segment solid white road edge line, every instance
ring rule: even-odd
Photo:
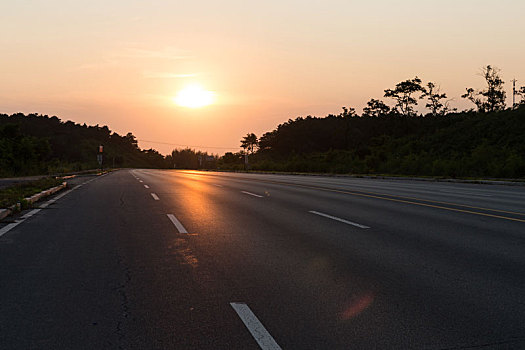
[[[144,185],[145,188],[149,189],[150,187],[148,185]]]
[[[276,350],[281,348],[274,339],[265,328],[256,316],[250,309],[247,304],[243,303],[233,303],[229,303],[236,312],[243,322],[249,331],[257,342],[261,349],[266,350]]]
[[[341,222],[357,227],[364,229],[366,229],[370,228],[370,227],[353,222],[343,219],[326,214],[320,212],[314,211],[308,211],[313,214],[314,214],[328,218]]]
[[[41,210],[42,209],[34,209],[32,210],[21,217],[22,220],[12,223],[11,223],[0,229],[0,237],[2,236],[13,228],[24,222],[27,219],[35,214]]]
[[[153,199],[158,201],[159,200],[161,199],[154,193],[151,193],[151,195],[153,198]]]
[[[177,218],[172,214],[167,214],[168,217],[177,229],[180,232],[178,233],[184,234],[188,233],[187,231]]]
[[[108,173],[97,177],[76,186],[62,193],[40,205],[38,209],[34,209],[31,211],[25,214],[20,218],[21,220],[7,225],[0,229],[0,237],[8,232],[15,227],[22,223],[29,218],[38,212],[42,209],[45,208],[54,202],[65,196],[74,190],[75,190],[88,183],[107,175]]]
[[[245,191],[241,191],[242,193],[256,197],[261,198],[264,196],[259,195],[249,192]]]

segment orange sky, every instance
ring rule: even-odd
[[[492,64],[502,69],[508,96],[511,92],[510,78],[517,78],[519,86],[525,85],[525,74],[522,17],[525,12],[525,2],[520,0],[479,1],[389,1],[385,0],[353,1],[266,1],[259,3],[240,1],[98,1],[47,0],[43,1],[13,1],[1,5],[0,17],[2,54],[0,96],[0,112],[10,114],[15,112],[48,114],[80,123],[107,125],[121,135],[131,131],[138,139],[196,146],[215,153],[238,150],[240,138],[250,131],[260,135],[290,118],[309,115],[322,116],[340,111],[342,106],[354,106],[359,112],[370,98],[382,98],[383,90],[417,75],[425,81],[434,81],[453,99],[452,106],[462,109],[471,105],[459,97],[467,86],[482,88],[482,78],[476,74],[483,65]],[[197,109],[176,106],[172,100],[179,90],[192,83],[198,83],[216,94],[216,104]],[[140,142],[142,148],[152,147],[167,155],[174,146]]]

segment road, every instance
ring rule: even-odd
[[[138,169],[123,170],[95,178],[41,205],[41,209],[24,213],[16,221],[0,223],[0,349],[482,349],[525,349],[525,187],[520,187],[307,176],[291,176]]]
[[[4,178],[0,178],[0,189],[1,189],[15,185],[20,183],[38,180],[47,177],[45,176],[29,176],[27,177],[20,177]]]

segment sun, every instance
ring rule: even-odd
[[[199,108],[207,106],[211,104],[215,101],[215,92],[206,90],[197,84],[193,84],[186,87],[177,93],[173,100],[176,104],[183,107],[194,108]]]

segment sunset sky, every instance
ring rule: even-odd
[[[519,86],[525,85],[525,48],[523,22],[524,0],[398,1],[377,0],[361,1],[230,1],[91,1],[51,0],[39,1],[19,0],[3,2],[0,6],[0,36],[1,58],[0,112],[9,114],[17,112],[46,114],[80,123],[107,125],[121,135],[131,131],[138,139],[192,146],[216,153],[239,150],[240,139],[251,131],[259,136],[290,118],[311,115],[319,116],[340,112],[342,106],[352,106],[359,112],[370,98],[383,98],[383,89],[392,88],[399,81],[419,76],[424,82],[433,81],[452,99],[451,105],[462,110],[472,105],[460,98],[466,87],[483,88],[483,80],[478,74],[482,66],[491,64],[501,68],[509,103],[511,99],[511,78],[517,78]],[[180,106],[173,102],[179,91],[195,83],[213,94],[213,104],[198,108]],[[140,141],[140,148],[154,148],[166,155],[174,146]]]

